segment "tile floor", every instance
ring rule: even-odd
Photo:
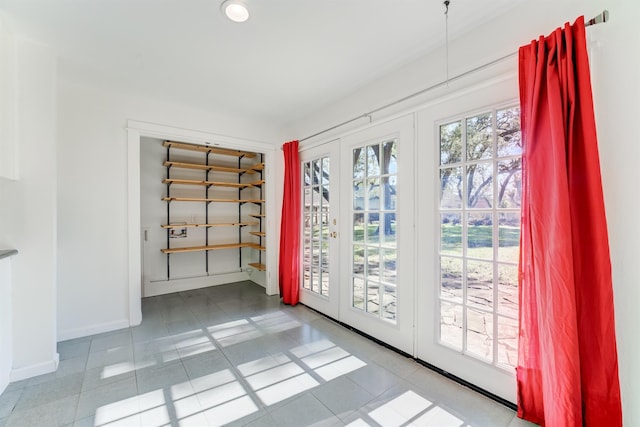
[[[57,372],[10,384],[0,398],[0,426],[253,426],[438,426],[498,427],[533,426],[514,417],[513,411],[443,377],[406,358],[346,329],[302,306],[282,306],[278,297],[267,297],[262,288],[250,282],[232,284],[143,299],[143,322],[140,326],[58,343],[60,365]]]

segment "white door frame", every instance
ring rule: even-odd
[[[415,353],[414,325],[415,321],[415,262],[414,215],[415,183],[414,174],[415,130],[413,114],[408,114],[366,128],[342,137],[340,149],[342,186],[341,199],[342,213],[340,232],[340,254],[351,254],[351,238],[353,234],[353,219],[351,214],[353,205],[351,186],[353,170],[352,151],[354,147],[380,142],[386,139],[398,139],[398,196],[397,219],[398,223],[397,248],[398,254],[405,254],[402,258],[398,255],[397,310],[397,319],[395,324],[375,319],[370,315],[352,307],[352,288],[351,284],[352,262],[342,262],[340,268],[341,285],[340,320],[367,334],[383,341],[411,355]],[[343,182],[349,182],[348,188]],[[347,259],[347,255],[340,258]]]
[[[340,140],[334,140],[308,148],[300,149],[301,179],[304,179],[303,162],[324,157],[330,157],[330,179],[329,183],[330,205],[330,220],[329,231],[333,234],[329,239],[329,296],[325,297],[307,290],[303,286],[303,263],[304,235],[301,234],[301,243],[300,298],[302,303],[335,319],[339,319],[340,283],[340,250],[338,229],[341,221],[339,204],[340,200]],[[302,208],[302,215],[304,215],[304,194],[301,194]],[[300,189],[304,190],[303,182]],[[299,232],[303,233],[302,226]]]
[[[440,323],[437,311],[439,290],[439,256],[437,251],[439,219],[437,212],[439,204],[439,195],[437,191],[439,143],[435,126],[439,121],[452,116],[462,116],[471,111],[476,111],[492,105],[513,101],[517,93],[517,79],[513,76],[509,75],[496,80],[442,99],[417,113],[417,126],[421,131],[417,141],[416,156],[424,167],[417,169],[416,181],[422,183],[417,195],[417,211],[421,219],[417,224],[416,239],[421,242],[416,253],[417,258],[426,262],[422,266],[423,283],[417,287],[416,299],[422,306],[423,310],[417,310],[416,340],[416,354],[418,358],[484,389],[511,402],[516,402],[516,386],[514,374],[442,345],[438,341]]]
[[[128,246],[129,322],[130,326],[139,325],[142,321],[141,301],[142,295],[142,268],[141,251],[140,186],[140,153],[141,137],[148,137],[181,141],[191,143],[202,144],[213,141],[227,147],[232,147],[236,149],[263,153],[266,173],[265,180],[269,183],[266,187],[265,198],[268,202],[266,206],[266,231],[269,238],[266,245],[267,271],[267,279],[266,294],[271,295],[278,294],[277,272],[277,257],[279,237],[279,222],[276,208],[281,205],[276,198],[279,177],[276,173],[281,156],[280,148],[269,143],[236,138],[199,131],[130,120],[127,126],[128,154],[127,158]]]

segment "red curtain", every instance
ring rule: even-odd
[[[298,145],[298,141],[294,140],[283,145],[284,161],[284,184],[281,226],[279,262],[279,284],[280,294],[285,304],[296,305],[299,301],[299,267],[301,202],[300,185],[300,169]]]
[[[518,416],[544,426],[621,426],[622,422],[608,238],[602,190],[584,22],[582,16],[572,26],[567,23],[547,37],[542,37],[519,49],[521,120],[523,136],[523,182],[520,275],[520,336],[517,374],[518,392]]]

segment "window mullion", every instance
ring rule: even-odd
[[[493,201],[492,205],[493,257],[493,287],[492,291],[493,299],[492,309],[493,325],[493,330],[492,361],[495,366],[498,361],[499,325],[497,313],[498,311],[498,294],[499,275],[498,263],[499,237],[498,198],[499,184],[498,163],[497,156],[498,152],[497,139],[497,110],[492,110],[492,129],[493,171]]]
[[[462,119],[461,136],[462,192],[461,218],[462,258],[462,349],[463,353],[467,353],[468,308],[467,300],[468,294],[467,284],[468,285],[467,275],[468,239],[467,217],[468,213],[468,201],[467,152],[467,126],[466,119]]]

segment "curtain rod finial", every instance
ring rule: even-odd
[[[585,26],[589,26],[601,23],[605,23],[609,21],[610,19],[609,14],[610,16],[609,11],[605,9],[603,12],[599,14],[595,17],[585,22]]]

